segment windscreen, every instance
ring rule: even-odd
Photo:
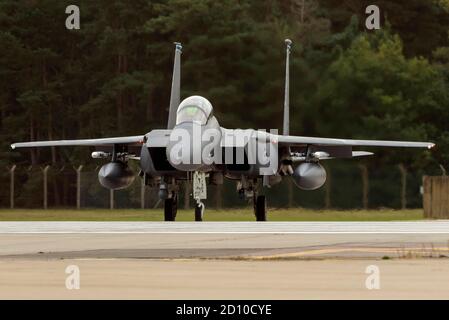
[[[207,117],[203,110],[198,107],[199,106],[193,105],[187,105],[178,111],[176,123],[178,124],[184,122],[191,121],[198,122],[202,125],[206,124],[207,120]]]

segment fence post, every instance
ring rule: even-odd
[[[141,209],[145,209],[145,188],[146,184],[145,183],[146,175],[145,173],[141,180]]]
[[[75,169],[77,174],[77,186],[76,201],[77,209],[79,210],[81,207],[81,172],[83,168],[83,165],[80,165],[79,167]]]
[[[47,209],[48,207],[48,171],[50,167],[49,164],[42,169],[43,175],[43,205],[44,209]]]
[[[401,209],[406,209],[406,205],[407,205],[406,201],[406,197],[407,179],[407,171],[404,165],[402,163],[398,165],[399,170],[401,174]]]
[[[222,184],[218,184],[217,186],[216,184],[215,197],[215,206],[217,210],[222,208],[222,189],[223,185]]]
[[[447,174],[446,170],[443,165],[439,164],[439,166],[442,171],[442,175],[444,176],[448,175]]]
[[[190,185],[191,181],[192,180],[188,179],[184,182],[184,209],[187,210],[189,209],[190,205]]]
[[[367,211],[369,204],[369,180],[368,169],[366,165],[360,163],[359,167],[361,171],[362,185],[362,201],[363,209]]]
[[[422,177],[423,193],[423,203],[424,217],[427,218],[432,218],[432,177],[430,177],[425,175]]]
[[[10,209],[14,209],[14,202],[15,184],[15,173],[16,165],[14,165],[10,168],[9,173],[10,171]]]
[[[291,179],[287,179],[288,197],[288,208],[292,208],[293,206],[293,179],[289,178]]]
[[[113,210],[114,208],[114,190],[112,189],[110,189],[110,209]]]

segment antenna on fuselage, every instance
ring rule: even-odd
[[[181,60],[182,46],[180,42],[175,42],[175,54],[173,72],[171,89],[169,110],[169,114],[167,128],[169,129],[173,129],[176,123],[176,115],[177,109],[180,103],[180,97],[181,75]]]
[[[290,55],[292,42],[289,38],[285,40],[286,46],[286,63],[285,84],[284,109],[283,122],[283,135],[289,135],[289,124],[290,120],[289,109],[289,91],[290,83],[289,85],[290,79],[289,75]]]

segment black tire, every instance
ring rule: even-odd
[[[165,200],[164,205],[164,220],[167,221],[175,221],[177,210],[177,204],[176,197],[172,198],[170,198]]]
[[[267,212],[266,201],[266,197],[261,195],[262,196],[257,196],[255,203],[254,210],[256,218],[256,221],[267,221]]]
[[[202,207],[197,205],[196,203],[195,208],[195,221],[200,222],[198,221],[203,221],[203,217],[201,211],[202,213]]]
[[[174,219],[172,220],[175,221],[176,219],[177,214],[178,202],[177,195],[175,194],[172,199],[173,200],[173,204],[172,208],[173,214]]]

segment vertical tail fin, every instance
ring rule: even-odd
[[[180,103],[180,97],[181,75],[181,59],[182,47],[181,43],[175,42],[175,53],[173,73],[172,80],[170,100],[169,110],[169,114],[167,128],[169,129],[173,129],[175,125],[176,121],[176,115],[177,109]]]
[[[290,59],[290,55],[292,42],[289,38],[285,40],[286,46],[286,64],[285,85],[284,107],[283,126],[283,135],[289,135],[289,124],[290,120],[289,107],[289,89],[290,83],[289,85],[290,80],[289,71]]]

